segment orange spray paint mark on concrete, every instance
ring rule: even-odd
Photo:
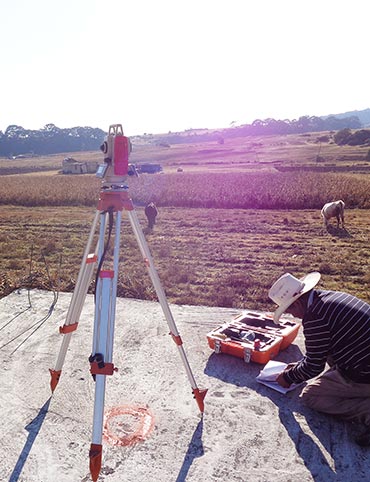
[[[119,446],[129,446],[145,440],[150,434],[154,427],[154,419],[153,415],[147,407],[129,405],[131,406],[126,406],[114,407],[106,411],[104,417],[103,436],[106,441],[112,445]]]

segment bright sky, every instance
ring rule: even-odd
[[[2,0],[0,6],[1,77],[0,86],[0,130],[5,131],[8,125],[15,124],[28,129],[39,129],[50,122],[59,127],[90,126],[107,130],[110,124],[122,123],[125,134],[161,133],[196,128],[224,128],[235,122],[242,125],[257,119],[295,119],[304,115],[323,115],[370,108],[368,66],[369,0],[359,0],[223,0]]]

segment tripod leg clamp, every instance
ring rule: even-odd
[[[67,325],[62,325],[64,326],[59,327],[59,333],[62,334],[67,334],[72,332],[76,330],[77,330],[78,324],[78,322],[75,323]]]
[[[113,375],[114,372],[119,370],[118,369],[114,367],[113,363],[106,363],[105,364],[103,355],[99,353],[96,354],[89,357],[90,367],[90,371],[95,381],[95,376],[98,375]]]
[[[169,334],[171,335],[173,339],[176,344],[176,345],[181,346],[183,344],[182,341],[181,336],[179,335],[175,335],[172,333]]]

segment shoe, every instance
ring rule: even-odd
[[[364,433],[357,437],[356,437],[355,441],[359,446],[364,447],[369,447],[370,445],[370,429],[367,429]]]

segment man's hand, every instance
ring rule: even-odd
[[[286,381],[284,377],[284,371],[278,375],[278,376],[276,380],[278,384],[284,388],[289,388],[291,384]]]
[[[289,388],[291,384],[285,380],[285,378],[283,374],[288,371],[295,366],[296,366],[296,363],[294,362],[287,365],[284,371],[279,374],[276,380],[280,386],[281,386],[284,388]]]

